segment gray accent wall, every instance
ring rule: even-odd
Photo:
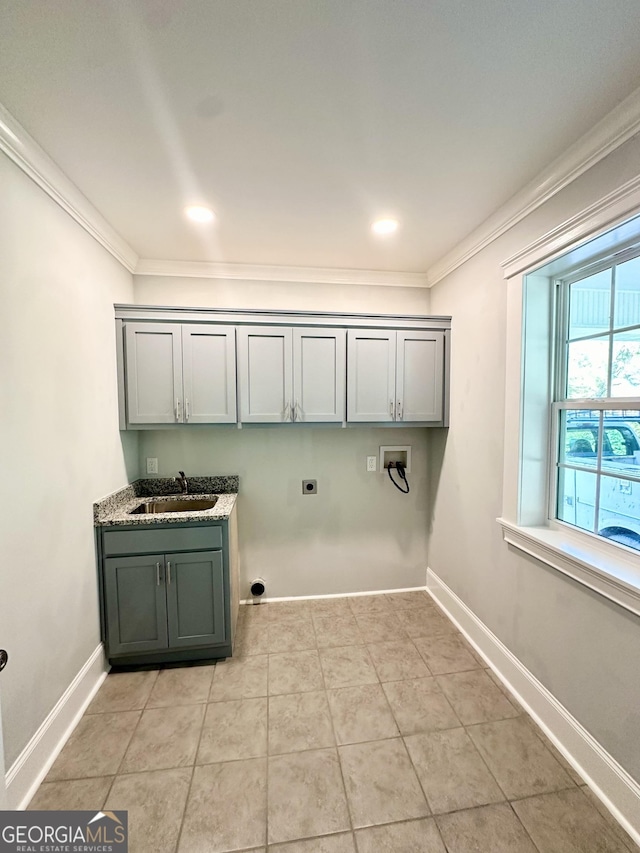
[[[186,473],[239,472],[240,486],[237,503],[241,598],[249,597],[249,582],[256,577],[265,578],[268,596],[302,596],[424,586],[427,566],[428,524],[428,461],[426,429],[349,429],[278,425],[237,429],[228,427],[161,430],[141,433],[140,464],[149,456],[158,458],[160,476],[172,475],[182,468]],[[366,456],[378,455],[379,445],[410,444],[412,449],[411,493],[405,496],[392,486],[386,474],[366,472]],[[302,495],[302,479],[317,479],[318,494]]]
[[[507,281],[503,277],[500,262],[639,173],[640,139],[634,138],[438,284],[431,291],[431,312],[453,315],[451,373],[451,428],[430,433],[432,519],[429,555],[429,565],[635,779],[640,780],[640,619],[545,565],[504,544],[496,517],[501,515],[502,499]]]
[[[113,303],[132,299],[132,276],[60,207],[8,159],[0,153],[0,286],[2,290],[3,331],[0,340],[2,487],[0,491],[0,645],[9,650],[10,660],[0,683],[1,710],[7,771],[100,643],[92,503],[138,476],[137,434],[118,432],[116,362]]]

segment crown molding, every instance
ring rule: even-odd
[[[164,260],[140,259],[134,271],[134,275],[158,276],[276,282],[324,284],[365,285],[400,287],[425,288],[429,286],[426,273],[374,271],[370,270],[303,267],[212,262],[170,261]]]
[[[548,262],[571,246],[582,240],[592,239],[619,221],[640,209],[640,175],[625,183],[615,190],[531,243],[518,252],[502,262],[505,280]],[[636,224],[632,230],[636,237],[638,228]]]
[[[92,204],[19,123],[4,106],[0,104],[0,150],[43,190],[85,230],[130,272],[134,271],[138,258],[136,253],[102,216]]]
[[[534,179],[493,214],[450,252],[430,267],[427,274],[429,286],[434,285],[470,259],[599,162],[634,136],[640,131],[640,87],[632,93]]]

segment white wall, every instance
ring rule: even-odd
[[[113,302],[132,300],[132,276],[5,156],[0,154],[0,279],[3,326],[0,338],[0,387],[2,406],[0,433],[2,488],[0,492],[0,644],[10,651],[10,663],[2,675],[2,716],[7,770],[100,642],[92,502],[137,477],[137,435],[118,433]]]
[[[503,463],[506,293],[500,262],[638,173],[640,140],[636,137],[433,288],[431,294],[433,313],[453,314],[451,424],[448,434],[433,433],[429,449],[432,468],[432,530],[429,555],[430,566],[558,699],[636,779],[640,780],[640,619],[557,572],[505,545],[496,518],[501,515]]]
[[[427,430],[423,428],[383,429],[347,429],[295,427],[254,428],[210,428],[142,433],[140,446],[141,466],[147,456],[158,457],[161,475],[172,476],[181,468],[192,474],[240,473],[239,532],[243,598],[252,577],[265,577],[270,597],[306,595],[424,586],[427,560],[428,482]],[[263,283],[135,277],[136,303],[212,307],[428,314],[428,290],[405,288]],[[411,444],[412,448],[411,494],[404,496],[391,485],[386,475],[366,473],[366,455],[377,455],[380,444]],[[318,479],[318,495],[302,496],[301,479]]]
[[[256,309],[370,313],[389,313],[415,315],[429,314],[429,290],[422,288],[375,286],[351,286],[340,284],[326,284],[288,283],[149,276],[135,276],[135,301],[141,305],[153,305],[206,307],[232,309]]]

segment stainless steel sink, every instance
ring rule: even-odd
[[[212,499],[176,500],[168,500],[164,501],[158,500],[146,501],[136,508],[131,510],[129,514],[144,514],[175,513],[201,511],[212,509],[216,504],[217,498]]]

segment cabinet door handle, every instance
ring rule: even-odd
[[[399,399],[397,402],[397,416],[398,420],[402,420],[402,403]]]
[[[292,411],[292,420],[295,422],[297,420],[298,408],[298,401],[296,400],[295,399]]]
[[[181,403],[179,398],[176,398],[176,405],[175,410],[176,420],[177,422],[181,422]]]
[[[171,562],[167,560],[167,584],[170,585],[171,583]]]
[[[160,564],[158,561],[156,564],[157,585],[159,587],[161,582],[160,577]]]
[[[303,420],[303,416],[301,408],[298,401],[296,399],[295,406],[295,412],[294,419],[297,420],[301,421]]]
[[[284,421],[287,422],[291,419],[291,415],[290,408],[291,410],[290,401],[287,401],[285,406],[284,415]]]
[[[390,400],[390,415],[393,420],[394,418],[394,404],[393,400]]]
[[[190,411],[189,402],[188,398],[185,398],[185,418],[186,422],[188,422],[190,417]]]

